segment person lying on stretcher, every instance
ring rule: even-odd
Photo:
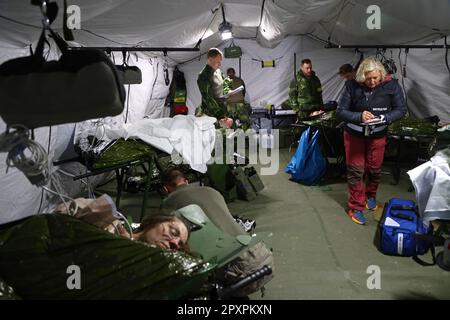
[[[203,247],[206,247],[206,256],[211,255],[211,245],[204,245],[194,241],[193,245],[194,251],[190,249],[187,243],[190,237],[190,231],[195,232],[196,224],[181,217],[165,214],[165,212],[172,212],[187,207],[181,204],[177,207],[170,206],[170,208],[162,208],[162,213],[154,214],[143,220],[139,227],[130,233],[117,219],[114,203],[109,196],[104,195],[96,199],[75,199],[79,206],[76,210],[72,210],[72,202],[69,207],[62,203],[53,213],[65,214],[69,212],[74,217],[107,230],[112,228],[121,237],[154,245],[164,250],[181,251],[194,258],[204,259]],[[242,244],[237,245],[243,250],[237,253],[235,244],[228,247],[222,247],[220,239],[224,237],[241,237],[246,234],[228,213],[229,218],[223,217],[224,220],[235,225],[238,232],[228,234],[224,231],[218,229],[208,236],[212,245],[216,247],[217,257],[227,252],[227,256],[232,253],[236,255],[233,261],[228,262],[217,270],[216,275],[220,282],[228,286],[239,281],[265,266],[270,266],[273,270],[273,254],[262,241],[249,247]],[[270,274],[241,288],[235,295],[240,297],[249,295],[261,289],[274,275]],[[204,214],[199,206],[199,211]],[[223,223],[218,225],[223,227]]]
[[[150,216],[144,219],[138,228],[133,230],[127,230],[115,214],[117,210],[111,198],[106,194],[96,199],[91,199],[79,198],[74,200],[75,204],[73,202],[68,206],[64,203],[59,205],[54,211],[54,213],[65,214],[69,214],[86,222],[97,226],[112,233],[117,233],[121,236],[136,241],[146,242],[167,250],[182,251],[189,253],[190,251],[187,243],[190,233],[189,229],[185,222],[176,216],[159,214]]]

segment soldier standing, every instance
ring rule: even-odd
[[[236,127],[241,127],[245,131],[251,127],[250,114],[251,109],[249,105],[245,103],[245,93],[246,93],[244,81],[240,78],[236,76],[234,68],[227,68],[227,75],[230,82],[230,89],[234,90],[242,86],[244,87],[244,90],[231,95],[227,98],[227,110],[230,117],[234,119]]]
[[[312,112],[320,110],[323,108],[322,90],[321,82],[312,69],[312,64],[310,59],[303,59],[301,62],[301,69],[297,74],[295,79],[291,82],[289,90],[289,98],[288,102],[290,107],[297,112],[299,119],[304,118],[309,116]]]
[[[210,48],[207,53],[207,64],[200,73],[197,80],[197,83],[202,96],[202,102],[200,108],[196,111],[197,115],[205,114],[209,116],[217,118],[219,120],[225,119],[227,116],[227,112],[223,97],[223,95],[228,93],[229,89],[229,80],[225,80],[222,72],[220,68],[223,57],[222,52],[216,48]]]

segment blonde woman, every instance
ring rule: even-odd
[[[386,142],[387,129],[389,124],[402,118],[406,113],[405,101],[402,90],[397,80],[388,75],[382,64],[373,57],[364,60],[359,67],[356,74],[356,79],[346,81],[344,90],[340,99],[336,116],[346,123],[344,131],[344,140],[346,155],[348,194],[348,203],[347,214],[355,223],[363,225],[365,221],[363,209],[375,210],[377,207],[376,194],[380,181],[381,170]]]

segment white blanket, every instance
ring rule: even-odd
[[[408,174],[415,188],[416,194],[416,198],[419,208],[419,212],[424,221],[424,223],[428,225],[431,220],[442,219],[450,220],[450,170],[449,166],[450,162],[450,149],[447,148],[439,152],[427,162],[409,171]]]
[[[89,135],[93,135],[102,140],[112,140],[120,138],[128,139],[131,138],[139,138],[150,145],[167,153],[172,155],[173,160],[181,156],[183,163],[189,164],[191,168],[202,173],[206,172],[207,168],[206,164],[211,158],[211,154],[214,148],[215,144],[216,133],[214,124],[216,119],[208,116],[198,117],[190,115],[178,115],[172,118],[148,119],[143,119],[130,124],[126,124],[119,122],[104,124],[100,128],[84,123],[79,125],[75,136],[75,140],[85,137]]]

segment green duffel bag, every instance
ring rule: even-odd
[[[227,203],[232,202],[237,199],[237,193],[235,181],[234,177],[229,165],[225,164],[212,164],[208,166],[207,173],[208,185],[214,189],[221,193]]]
[[[233,47],[229,47],[225,48],[224,53],[225,58],[240,58],[242,55],[242,51],[240,47],[236,46],[231,46]]]
[[[245,173],[248,178],[249,181],[253,188],[256,193],[261,191],[264,189],[264,185],[262,181],[259,176],[254,167],[247,167],[249,168],[245,168]]]
[[[233,173],[237,189],[238,198],[242,200],[250,201],[255,199],[256,197],[256,193],[254,189],[247,176],[242,168],[242,167],[237,166],[239,167],[237,167],[233,169]]]

